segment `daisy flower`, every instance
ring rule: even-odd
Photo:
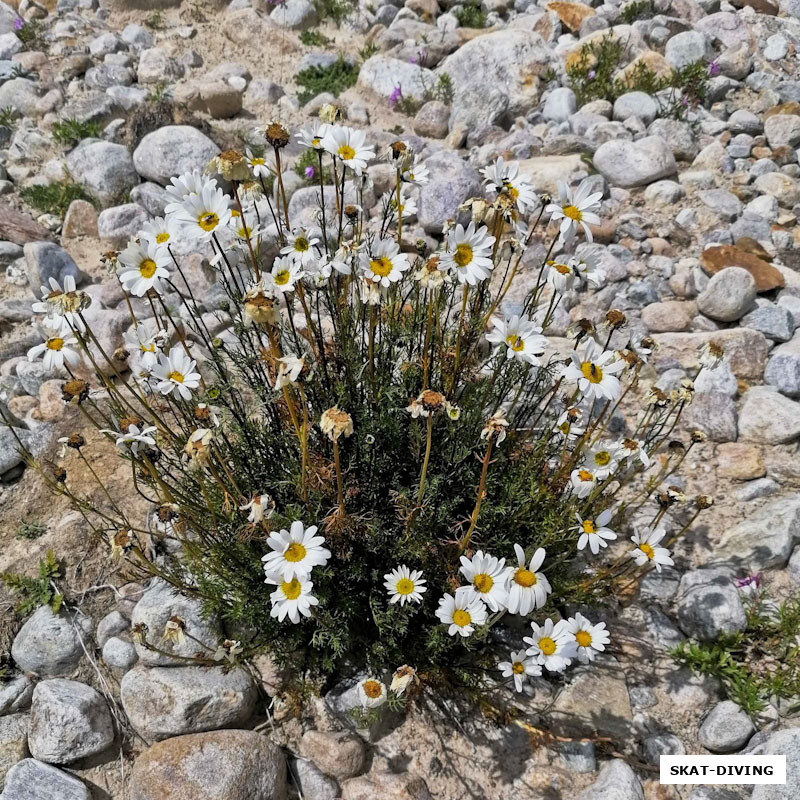
[[[165,189],[169,201],[165,207],[165,214],[169,216],[181,211],[185,200],[188,196],[199,193],[205,185],[210,184],[216,187],[217,183],[216,179],[207,177],[196,169],[191,172],[172,178],[169,185]]]
[[[318,255],[313,247],[319,243],[319,239],[314,237],[310,237],[305,228],[298,228],[287,236],[287,243],[280,251],[282,255],[289,256],[291,259],[304,267],[311,267],[318,259]]]
[[[360,701],[363,708],[376,708],[384,704],[387,699],[387,690],[385,684],[378,680],[373,678],[365,678],[358,683],[357,688],[357,693]]]
[[[143,225],[140,234],[140,238],[164,247],[173,242],[175,237],[175,225],[173,217],[166,219],[163,217],[157,217]]]
[[[545,278],[548,284],[557,292],[562,294],[572,289],[577,280],[578,276],[570,263],[565,263],[554,260],[546,261],[546,269]]]
[[[521,319],[518,314],[507,320],[500,317],[492,317],[492,323],[495,329],[485,337],[488,341],[500,347],[505,346],[507,359],[515,358],[530,364],[539,364],[539,357],[545,350],[547,342],[542,333],[542,329],[527,320]]]
[[[246,150],[246,160],[251,172],[255,178],[269,178],[271,171],[264,157],[254,155],[248,147]]]
[[[266,494],[257,495],[248,503],[239,507],[241,511],[248,511],[248,520],[251,524],[256,525],[271,517],[275,509],[275,504],[270,495]]]
[[[413,217],[417,212],[417,207],[416,200],[408,194],[405,185],[401,185],[400,202],[400,209],[404,220]],[[388,204],[391,209],[396,213],[397,207],[397,200],[396,191],[388,192],[384,199],[384,203]]]
[[[551,221],[560,222],[560,236],[563,241],[568,241],[574,237],[579,227],[583,228],[587,241],[592,243],[593,239],[589,225],[598,225],[602,222],[596,212],[600,209],[601,192],[591,193],[592,182],[588,179],[584,179],[574,193],[564,181],[558,181],[558,202],[551,203],[546,207],[545,212],[551,214]]]
[[[296,282],[303,277],[305,273],[300,266],[300,262],[292,260],[291,258],[285,256],[276,258],[273,264],[271,271],[263,276],[266,286],[276,294],[281,294],[294,291]]]
[[[618,535],[607,526],[613,516],[613,509],[606,509],[598,515],[595,519],[583,518],[576,513],[578,525],[574,530],[580,534],[577,545],[578,550],[583,550],[587,545],[595,556],[601,548],[607,547],[607,540],[615,540]]]
[[[44,314],[46,318],[42,321],[43,327],[58,328],[65,321],[73,331],[85,332],[85,326],[79,313],[91,305],[91,297],[84,292],[77,290],[74,276],[68,275],[63,278],[64,284],[63,290],[56,278],[50,277],[48,282],[49,286],[40,286],[41,300],[32,304],[32,312]]]
[[[479,550],[474,555],[471,560],[465,556],[460,557],[461,566],[459,570],[469,584],[468,586],[459,587],[456,591],[456,598],[460,594],[471,600],[475,598],[481,600],[491,611],[495,612],[505,608],[507,600],[506,582],[507,574],[504,558],[498,559]]]
[[[200,383],[200,374],[195,371],[196,362],[188,356],[181,347],[173,347],[168,355],[160,354],[158,363],[152,370],[154,377],[158,380],[157,389],[161,394],[166,395],[177,391],[184,400],[189,400],[191,396],[191,390],[197,388]]]
[[[401,176],[401,180],[409,184],[419,186],[426,184],[429,179],[429,169],[419,160],[419,156],[415,154],[411,161],[402,171]]]
[[[156,430],[155,426],[142,427],[141,430],[137,424],[130,424],[125,432],[119,432],[107,429],[100,429],[99,433],[105,433],[116,437],[115,446],[122,450],[129,448],[131,452],[134,456],[138,456],[139,446],[150,447],[154,447],[156,443],[155,439],[152,435]]]
[[[574,273],[578,276],[580,280],[589,284],[595,287],[599,287],[605,281],[605,271],[599,267],[595,258],[589,257],[585,259],[574,257],[570,261],[570,265]]]
[[[628,553],[635,561],[637,566],[642,566],[652,561],[659,573],[662,566],[670,566],[674,563],[667,548],[657,546],[667,533],[663,525],[649,531],[637,532],[630,539],[637,546]]]
[[[119,254],[118,259],[121,266],[119,273],[119,279],[125,291],[137,297],[143,297],[151,288],[160,293],[162,289],[160,281],[169,277],[170,273],[166,268],[171,259],[166,249],[158,245],[155,240],[143,239],[140,243],[133,241]]]
[[[498,669],[500,669],[503,677],[513,677],[514,686],[517,692],[522,692],[524,681],[527,676],[541,676],[542,669],[535,659],[528,657],[525,650],[521,650],[516,652],[511,652],[509,661],[503,661],[498,664]]]
[[[374,150],[365,143],[366,137],[365,133],[345,126],[331,125],[324,134],[321,144],[331,155],[340,160],[346,167],[350,167],[357,176],[367,167],[367,161],[375,156]]]
[[[303,146],[319,151],[324,150],[323,140],[331,126],[326,123],[313,120],[305,124],[305,127],[296,134],[296,137]]]
[[[409,569],[406,565],[401,565],[390,572],[384,575],[386,589],[390,597],[390,603],[394,604],[399,602],[401,606],[407,603],[421,603],[422,595],[427,589],[426,580],[422,578],[422,571]]]
[[[42,357],[44,369],[49,372],[63,369],[65,363],[70,367],[76,367],[81,361],[81,355],[72,348],[78,343],[68,325],[63,321],[58,327],[44,327],[45,341],[29,349],[26,356],[30,362]]]
[[[517,559],[517,567],[511,567],[508,573],[508,590],[507,609],[509,613],[527,616],[533,609],[544,607],[548,595],[552,590],[548,580],[542,572],[538,571],[541,567],[545,558],[546,552],[544,548],[538,548],[526,565],[524,549],[518,544],[514,544],[514,549]]]
[[[218,229],[224,229],[229,223],[231,216],[229,205],[229,199],[213,181],[207,181],[201,188],[199,193],[186,196],[175,216],[176,222],[189,237],[202,241],[210,239]]]
[[[486,226],[481,226],[477,231],[473,220],[466,229],[460,224],[448,232],[447,250],[440,255],[441,269],[453,271],[460,282],[474,285],[488,278],[493,267],[491,256],[492,248],[495,242],[495,237],[489,235]]]
[[[594,339],[588,339],[580,353],[572,351],[570,355],[571,361],[563,370],[562,375],[566,380],[576,382],[581,393],[590,400],[605,399],[613,401],[619,397],[621,390],[621,383],[615,374],[625,369],[625,362],[617,357],[616,351],[603,351],[602,347]]]
[[[344,275],[351,275],[352,269],[349,260],[349,254],[341,248],[330,256],[324,255],[320,258],[316,265],[317,274],[326,279],[330,277],[334,271]]]
[[[535,622],[531,623],[532,637],[524,637],[523,641],[530,645],[527,649],[527,655],[535,659],[537,663],[545,667],[550,672],[561,672],[571,663],[571,659],[576,656],[577,648],[575,641],[568,628],[565,619],[554,624],[552,619],[548,618],[542,627]]]
[[[452,636],[457,634],[467,638],[474,632],[476,625],[482,625],[486,622],[487,616],[486,606],[476,597],[469,598],[466,594],[457,592],[455,597],[448,593],[441,598],[436,614],[442,624],[449,625],[448,633]]]
[[[288,385],[295,385],[305,366],[305,356],[299,358],[292,356],[287,356],[277,359],[278,369],[275,382],[275,389],[279,390]]]
[[[576,438],[584,433],[585,429],[579,425],[582,419],[582,415],[579,408],[571,407],[562,412],[558,418],[555,425],[555,431],[566,439],[571,440]]]
[[[500,156],[495,163],[481,170],[488,188],[499,194],[502,190],[506,190],[521,212],[525,213],[539,205],[539,200],[529,180],[519,174],[519,162],[506,162]]]
[[[580,613],[576,613],[575,617],[570,617],[567,621],[567,629],[575,641],[577,658],[580,663],[587,664],[594,660],[597,653],[605,650],[605,645],[609,644],[610,638],[604,622],[593,624]]]
[[[631,458],[638,459],[644,467],[649,467],[650,463],[650,458],[646,451],[644,443],[641,441],[630,439],[624,439],[622,443],[620,452],[622,458]]]
[[[608,441],[600,441],[594,443],[586,453],[584,459],[586,466],[593,471],[601,481],[613,473],[618,465],[620,458],[620,444]]]
[[[572,488],[578,498],[583,499],[589,496],[597,483],[597,475],[591,470],[583,468],[573,470],[570,476],[570,480]]]
[[[167,336],[167,332],[163,330],[153,330],[158,327],[153,320],[149,319],[141,322],[130,331],[126,331],[123,337],[125,349],[130,353],[140,353],[141,365],[147,369],[151,369],[156,366],[161,348]]]
[[[407,255],[400,252],[399,246],[394,240],[386,239],[374,240],[368,250],[362,251],[360,258],[362,273],[366,280],[376,283],[385,288],[398,281],[402,278],[402,274],[410,268]]]
[[[288,616],[291,622],[296,624],[300,621],[300,617],[309,617],[311,613],[311,607],[318,605],[319,601],[312,593],[313,587],[313,582],[294,577],[290,580],[272,577],[268,575],[265,579],[265,583],[278,587],[270,595],[271,607],[270,616],[282,621]]]
[[[318,529],[316,525],[305,528],[303,521],[294,520],[288,530],[272,531],[266,542],[272,550],[262,558],[266,574],[280,577],[284,580],[290,580],[296,576],[305,581],[315,566],[325,566],[332,553],[323,547],[324,537],[315,535]]]

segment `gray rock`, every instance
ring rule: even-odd
[[[283,87],[273,81],[266,79],[256,79],[250,82],[244,97],[244,102],[247,107],[257,107],[265,105],[275,105],[285,94]]]
[[[779,34],[775,34],[767,38],[766,45],[762,52],[763,57],[768,61],[779,61],[786,57],[789,47],[789,43],[783,35]]]
[[[29,715],[17,713],[0,717],[0,786],[2,786],[8,771],[11,767],[29,755],[27,744],[29,721]]]
[[[139,179],[131,158],[125,146],[98,140],[85,140],[69,153],[66,160],[68,170],[74,181],[82,186],[90,194],[105,204],[119,198],[139,183]]]
[[[38,84],[27,78],[17,77],[0,84],[0,108],[10,108],[16,111],[20,116],[36,116],[36,108],[39,97]]]
[[[253,713],[257,698],[257,691],[248,673],[241,669],[234,669],[226,673],[221,668],[191,667],[145,667],[140,664],[127,672],[121,680],[121,699],[123,707],[135,729],[147,739],[161,740],[174,736],[243,725]]]
[[[97,626],[95,637],[98,645],[102,648],[109,639],[129,630],[130,626],[130,621],[120,612],[116,610],[111,612],[101,619]]]
[[[103,63],[88,70],[84,78],[87,88],[106,89],[113,86],[130,86],[135,77],[133,72],[129,67],[113,64]]]
[[[456,218],[458,214],[458,206],[470,197],[483,195],[483,188],[479,173],[452,151],[442,150],[428,157],[425,162],[429,170],[429,181],[420,188],[418,200],[418,222],[428,234],[441,233],[443,221],[449,218]]]
[[[360,774],[364,770],[366,757],[364,744],[359,736],[348,732],[326,732],[308,729],[303,735],[300,746],[301,754],[313,763],[324,774],[340,781],[346,780]]]
[[[786,784],[756,785],[753,790],[752,800],[793,800],[800,795],[800,728],[794,727],[773,733],[760,751],[760,755],[786,755]]]
[[[41,285],[49,285],[50,278],[55,278],[61,285],[67,276],[73,276],[79,284],[83,276],[69,253],[58,245],[50,242],[31,242],[23,246],[27,269],[29,287],[38,296]]]
[[[138,108],[146,104],[148,95],[146,91],[138,87],[130,86],[112,86],[106,89],[106,93],[114,102],[118,106],[126,111]]]
[[[800,497],[772,500],[737,525],[725,529],[715,547],[712,561],[727,564],[750,571],[756,571],[785,565],[800,537]]]
[[[677,34],[667,41],[664,53],[667,60],[674,68],[680,69],[700,60],[709,60],[712,52],[709,42],[705,34],[696,30],[689,30]]]
[[[327,776],[310,760],[299,758],[294,761],[292,768],[294,777],[303,797],[314,798],[318,800],[335,800],[341,796],[338,784],[334,779]]]
[[[105,699],[91,687],[73,680],[55,679],[40,682],[34,691],[31,709],[31,720],[28,742],[31,753],[38,760],[54,764],[67,764],[84,757],[100,753],[114,741],[114,729],[111,715]]]
[[[683,187],[677,182],[670,180],[661,180],[647,186],[644,192],[645,199],[650,203],[660,206],[673,204],[679,201],[686,193]]]
[[[699,193],[700,200],[707,206],[713,210],[723,219],[730,222],[736,219],[742,212],[742,204],[738,197],[729,191],[722,189],[710,189]]]
[[[741,749],[756,731],[751,720],[736,703],[726,700],[716,705],[705,718],[700,726],[698,733],[698,739],[705,748],[716,753],[728,753],[735,752]]]
[[[700,429],[712,442],[732,442],[737,440],[737,414],[735,404],[728,394],[711,391],[712,392],[696,392],[693,400],[686,410],[684,423],[687,429]]]
[[[744,316],[739,322],[740,326],[760,330],[768,339],[779,342],[787,342],[791,339],[796,327],[793,317],[789,310],[781,306],[765,300],[757,300],[755,309]],[[800,347],[796,347],[797,357],[797,390],[800,394]],[[774,383],[765,375],[766,383]],[[769,371],[769,361],[766,369]],[[776,354],[773,350],[773,359]]]
[[[719,786],[703,786],[693,790],[688,800],[740,800],[739,795],[729,789]]]
[[[131,627],[141,624],[145,625],[148,632],[147,641],[156,646],[165,653],[158,653],[137,642],[136,647],[140,659],[143,664],[153,666],[157,665],[184,664],[181,658],[174,658],[166,654],[170,652],[176,656],[184,658],[193,656],[204,647],[213,651],[223,637],[221,628],[217,620],[206,620],[203,616],[202,608],[199,601],[179,594],[165,582],[155,578],[134,608],[131,617]],[[161,640],[166,624],[172,616],[179,616],[185,623],[185,637],[182,643]]]
[[[418,102],[424,102],[428,97],[428,93],[436,78],[432,71],[418,65],[383,55],[374,55],[361,65],[358,76],[358,86],[383,98],[389,98],[398,86],[400,86],[403,97]]]
[[[415,133],[420,136],[441,139],[448,134],[450,108],[440,100],[430,100],[422,105],[415,116],[413,125]],[[391,6],[383,6],[386,8]]]
[[[788,114],[775,114],[764,120],[764,130],[769,146],[774,149],[781,146],[796,147],[800,142],[800,116]]]
[[[728,569],[720,567],[699,569],[685,573],[682,577],[676,602],[676,607],[678,622],[681,628],[687,635],[700,640],[711,640],[724,633],[734,633],[744,630],[746,626],[746,615],[737,589],[734,584],[732,572]]]
[[[0,267],[6,267],[13,262],[23,256],[23,247],[13,242],[0,241]]]
[[[649,762],[658,766],[662,755],[684,755],[686,752],[684,744],[675,734],[663,733],[646,737],[642,743],[642,747],[645,759]]]
[[[543,106],[542,113],[545,119],[550,121],[561,122],[568,120],[575,112],[577,108],[577,103],[575,94],[569,87],[559,87],[550,92]]]
[[[649,136],[633,142],[614,140],[603,143],[595,152],[593,162],[596,169],[613,185],[627,188],[646,185],[660,179],[673,175],[676,171],[675,159],[667,142],[659,136]]]
[[[752,135],[759,135],[763,130],[764,126],[761,120],[757,115],[750,111],[744,108],[735,110],[728,119],[728,127],[733,135],[744,133]]]
[[[0,34],[0,60],[9,60],[16,54],[21,51],[23,47],[22,43],[16,35],[12,31],[4,34]]]
[[[648,127],[648,135],[653,136],[659,136],[667,142],[671,149],[675,158],[680,160],[691,161],[697,156],[699,149],[695,132],[689,123],[679,120],[668,118],[655,119]]]
[[[153,84],[163,82],[173,82],[184,75],[184,67],[177,60],[169,56],[166,51],[158,47],[153,47],[145,50],[141,53],[137,70],[138,82],[142,84]]]
[[[108,32],[99,35],[89,42],[89,53],[96,58],[101,58],[107,54],[115,53],[125,48],[122,42],[114,33]]]
[[[210,160],[220,152],[219,148],[206,136],[196,128],[186,125],[172,125],[163,127],[146,135],[133,153],[133,164],[139,174],[144,178],[163,185],[168,184],[172,177],[197,169],[203,171]]]
[[[136,23],[128,23],[122,31],[121,36],[122,41],[129,45],[136,50],[142,50],[152,47],[153,39],[151,32],[146,28]]]
[[[98,234],[100,239],[117,249],[123,249],[127,242],[138,233],[149,218],[147,211],[136,203],[128,203],[126,204],[105,209],[99,215],[97,221]]]
[[[771,444],[788,443],[800,437],[800,404],[780,394],[776,389],[766,386],[753,386],[744,395],[739,417],[739,432],[742,440]]]
[[[560,743],[559,751],[560,755],[567,769],[572,772],[579,773],[583,773],[594,772],[597,767],[597,762],[594,743],[590,741],[573,741]]]
[[[10,768],[6,777],[2,800],[57,800],[91,800],[89,790],[83,782],[71,775],[55,767],[32,758],[26,758]]]
[[[698,374],[694,382],[694,386],[696,394],[707,393],[719,393],[731,397],[735,397],[738,393],[738,380],[726,362],[722,360],[715,369],[702,368]]]
[[[613,111],[613,120],[624,121],[631,117],[638,117],[646,125],[652,123],[658,115],[659,108],[656,100],[645,92],[633,91],[622,95],[614,102]]]
[[[576,800],[644,800],[644,792],[640,781],[630,766],[623,759],[612,759],[604,764],[600,771],[597,780],[589,787],[576,796]]]
[[[33,682],[26,676],[21,674],[0,683],[0,716],[7,714],[12,714],[27,709],[30,705],[34,687]]]
[[[91,620],[82,615],[73,617],[63,611],[54,616],[49,606],[43,606],[38,608],[24,624],[14,639],[11,652],[16,663],[23,670],[46,678],[64,676],[69,674],[75,669],[83,654],[81,639],[88,640],[91,634]]]
[[[286,800],[286,770],[284,757],[279,747],[257,732],[246,730],[225,730],[175,737],[153,745],[136,759],[130,778],[130,800],[193,800],[198,797],[207,800]],[[308,793],[303,788],[303,796],[309,800],[324,800],[328,796]]]
[[[793,398],[800,397],[800,335],[796,335],[791,340],[780,345],[773,350],[765,368],[764,379],[766,383],[777,388],[781,393]],[[786,310],[777,305],[777,309]],[[787,329],[793,325],[788,324]]]
[[[132,643],[115,636],[111,636],[104,644],[102,650],[102,655],[103,659],[108,666],[125,671],[131,668],[138,660],[138,656],[135,647]]]
[[[729,322],[738,320],[752,307],[756,296],[756,285],[753,276],[745,269],[738,267],[727,267],[712,276],[705,289],[697,296],[697,306],[699,311],[715,320]]]
[[[305,30],[316,25],[318,21],[318,16],[314,5],[307,0],[287,0],[274,9],[270,15],[270,19],[279,26],[297,30]]]
[[[140,184],[133,189],[130,194],[131,201],[141,206],[152,216],[164,216],[165,208],[169,201],[168,195],[163,187],[157,184],[148,181]]]

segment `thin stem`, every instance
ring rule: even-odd
[[[423,496],[426,476],[431,450],[432,438],[433,416],[433,412],[430,412],[427,420],[427,434],[426,449],[422,467],[421,475],[418,494],[417,503],[421,504]]]

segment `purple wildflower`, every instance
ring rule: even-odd
[[[389,98],[389,103],[392,107],[402,99],[402,91],[400,85],[397,85],[393,90]]]
[[[587,78],[590,80],[594,80],[596,76],[596,71],[594,70],[590,70],[587,74]]]
[[[713,60],[708,63],[707,72],[709,76],[717,76],[720,71],[720,66],[716,60]]]
[[[740,590],[745,595],[753,597],[756,596],[760,587],[760,573],[755,573],[755,574],[740,578],[736,578],[734,581],[736,588]]]
[[[307,166],[304,171],[306,179],[311,179],[314,177],[315,171],[313,166]]]
[[[24,22],[22,18],[18,17],[14,20],[14,21],[13,25],[15,30],[19,31],[20,30],[24,27]]]

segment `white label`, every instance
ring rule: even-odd
[[[737,755],[723,756],[701,755],[661,755],[660,760],[660,783],[665,784],[727,784],[731,785],[786,784],[786,755]]]

